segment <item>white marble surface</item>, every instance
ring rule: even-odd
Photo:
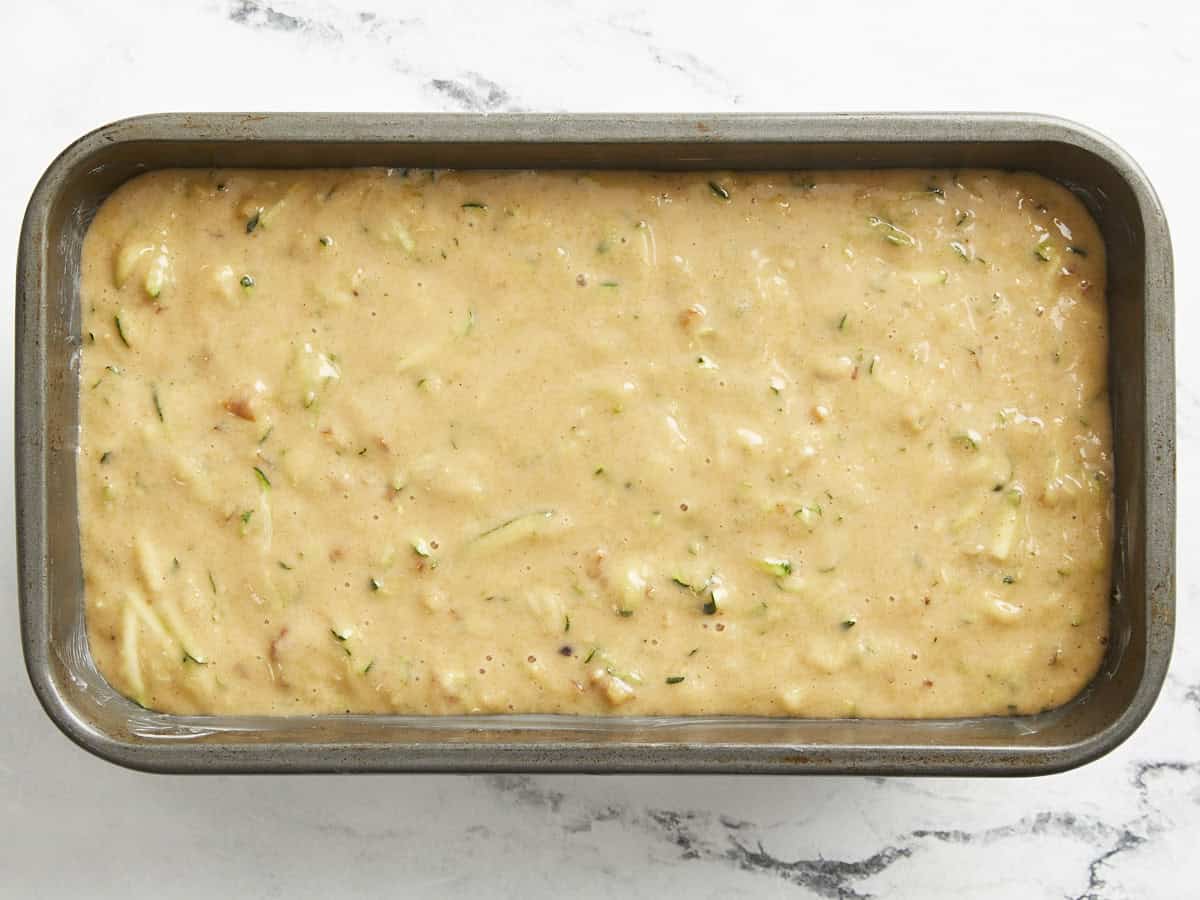
[[[1142,163],[1163,196],[1177,247],[1180,545],[1178,638],[1169,680],[1150,719],[1125,746],[1099,762],[1065,775],[1021,781],[693,777],[155,777],[123,771],[80,752],[56,731],[37,706],[23,669],[18,641],[11,511],[0,519],[0,570],[9,600],[0,607],[0,896],[325,897],[349,894],[411,896],[557,896],[1076,897],[1135,898],[1195,896],[1200,877],[1200,576],[1191,549],[1200,520],[1200,331],[1196,151],[1200,143],[1200,12],[1185,2],[948,4],[741,2],[707,12],[695,0],[654,5],[566,2],[553,4],[296,0],[164,3],[42,0],[0,7],[0,102],[7,146],[0,172],[0,269],[12,272],[22,209],[41,170],[67,142],[95,125],[130,114],[168,110],[397,110],[748,111],[940,109],[1035,110],[1073,117],[1112,135]],[[0,366],[0,509],[12,510],[11,365]],[[11,348],[11,311],[0,317],[0,345]]]

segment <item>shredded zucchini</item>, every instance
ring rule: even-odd
[[[144,289],[150,298],[157,300],[166,282],[169,265],[169,261],[166,253],[160,253],[151,263],[144,280]]]
[[[811,532],[815,529],[819,521],[823,516],[823,510],[820,504],[813,504],[809,505],[804,505],[795,511],[794,517],[800,520],[803,525]]]
[[[766,557],[756,560],[756,563],[761,570],[778,578],[782,578],[792,574],[793,568],[792,564],[789,560],[781,558]]]
[[[385,243],[397,243],[407,254],[413,254],[416,244],[407,227],[401,221],[392,219],[379,233],[380,239]]]
[[[121,315],[119,312],[113,316],[116,331],[121,342],[126,348],[130,348],[131,344],[122,321]]]
[[[881,231],[885,240],[893,245],[911,247],[915,246],[917,242],[913,236],[889,221],[877,216],[870,216],[867,221],[871,227]]]
[[[115,255],[114,262],[114,284],[118,289],[123,287],[137,267],[142,258],[153,253],[158,249],[159,245],[153,242],[138,242],[134,241],[123,244]]]
[[[517,542],[546,534],[552,529],[555,510],[540,510],[514,517],[485,531],[470,542],[469,546],[476,552],[490,552]]]

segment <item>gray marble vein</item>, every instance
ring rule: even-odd
[[[497,83],[477,73],[469,71],[456,78],[439,77],[431,79],[427,84],[442,101],[461,111],[473,112],[520,111],[521,107],[513,101],[508,92]]]
[[[682,77],[689,85],[705,93],[737,105],[741,98],[731,81],[714,66],[692,51],[664,44],[657,32],[633,23],[641,17],[625,15],[613,15],[604,23],[616,33],[631,41],[634,51],[648,56],[658,71],[672,78]]]
[[[314,32],[325,38],[341,38],[340,31],[330,24],[318,22],[313,19],[280,11],[268,4],[253,0],[236,0],[231,5],[228,15],[230,21],[253,29],[263,29],[284,32]]]
[[[1184,699],[1195,706],[1198,711],[1200,711],[1200,683],[1189,686],[1184,695]]]
[[[938,853],[938,846],[980,847],[1052,837],[1065,839],[1089,851],[1077,876],[1078,892],[1070,895],[1078,900],[1099,900],[1109,895],[1106,890],[1111,873],[1130,855],[1151,844],[1171,826],[1150,794],[1161,777],[1171,778],[1171,791],[1190,797],[1190,802],[1200,808],[1200,762],[1166,760],[1135,763],[1124,787],[1133,796],[1137,814],[1120,820],[1066,810],[1041,810],[998,825],[980,828],[918,828],[892,835],[871,852],[843,858],[831,856],[794,856],[782,850],[768,850],[769,830],[744,820],[710,810],[611,805],[579,809],[564,792],[545,787],[532,776],[487,776],[484,783],[512,803],[559,814],[563,831],[570,836],[589,832],[600,823],[618,823],[673,851],[677,862],[711,862],[785,883],[821,898],[856,900],[878,896],[869,885],[891,867],[920,855]]]

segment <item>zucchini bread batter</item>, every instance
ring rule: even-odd
[[[1093,219],[1067,190],[1038,176],[987,171],[852,171],[800,173],[474,172],[365,169],[288,171],[158,171],[127,182],[100,209],[84,243],[79,501],[88,637],[101,673],[142,706],[176,713],[285,715],[335,712],[938,717],[1036,712],[1068,701],[1095,675],[1107,642],[1112,526],[1112,455],[1106,372],[1105,248]]]

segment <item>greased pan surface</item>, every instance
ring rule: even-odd
[[[52,164],[33,195],[22,232],[17,287],[17,454],[19,563],[24,650],[33,685],[55,723],[84,747],[121,764],[161,771],[384,771],[445,770],[1028,774],[1076,766],[1117,746],[1148,713],[1167,669],[1174,617],[1174,447],[1172,289],[1169,238],[1161,209],[1142,173],[1120,150],[1085,129],[1053,119],[1008,115],[678,116],[519,116],[247,115],[153,116],[116,123],[82,138]],[[74,452],[78,442],[79,256],[84,231],[101,200],[135,173],[166,167],[314,167],[371,165],[470,168],[781,169],[793,168],[988,167],[1034,171],[1062,182],[1083,199],[1100,225],[1109,249],[1110,358],[1117,471],[1113,638],[1102,671],[1081,697],[1061,709],[1029,717],[927,721],[632,718],[332,716],[309,718],[182,717],[151,713],[115,693],[95,671],[84,634]]]

